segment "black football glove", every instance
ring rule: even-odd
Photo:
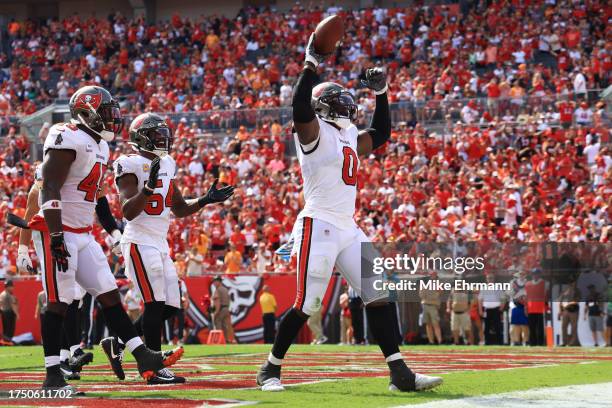
[[[205,196],[199,198],[198,202],[201,208],[208,204],[221,202],[225,201],[231,197],[234,193],[234,186],[227,186],[217,190],[216,186],[219,179],[215,179],[214,183],[210,188]]]
[[[330,57],[331,54],[320,54],[315,51],[314,42],[315,37],[315,33],[313,32],[310,37],[307,45],[305,51],[305,61],[310,63],[316,67]]]
[[[70,256],[65,244],[63,232],[59,232],[55,233],[50,233],[50,248],[52,257],[55,267],[57,271],[66,272],[68,269],[68,259]]]
[[[145,186],[144,193],[146,195],[151,195],[157,186],[158,176],[159,171],[160,167],[160,158],[156,156],[152,161],[150,165],[150,171],[149,178]]]
[[[386,75],[383,69],[379,67],[374,68],[366,69],[366,79],[361,81],[362,85],[374,91],[375,94],[378,95],[385,93],[387,89]]]

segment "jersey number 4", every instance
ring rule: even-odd
[[[347,146],[343,146],[343,157],[342,178],[345,184],[351,186],[355,186],[357,182],[357,173],[358,159],[356,154],[354,150]]]
[[[146,214],[156,216],[161,215],[164,209],[164,204],[166,208],[172,208],[172,201],[173,185],[171,180],[165,200],[162,194],[156,193],[151,195],[148,200],[144,210]],[[156,188],[162,188],[163,184],[162,180],[157,180]]]
[[[85,192],[85,201],[92,202],[96,201],[102,178],[106,170],[107,166],[101,163],[96,163],[92,168],[89,173],[79,184],[77,190]]]

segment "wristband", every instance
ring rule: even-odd
[[[60,200],[49,200],[45,202],[40,206],[41,211],[42,210],[61,210],[62,208],[62,204]]]
[[[374,94],[377,95],[381,95],[387,92],[388,88],[388,84],[386,82],[384,88],[378,91],[374,91]]]
[[[154,190],[151,189],[145,185],[145,186],[142,191],[145,196],[151,196],[153,194]]]
[[[305,65],[310,64],[314,67],[312,68],[315,69],[319,64],[319,62],[312,56],[308,54],[306,54],[305,57]]]

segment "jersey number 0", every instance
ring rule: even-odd
[[[357,182],[357,173],[358,159],[356,154],[354,150],[347,146],[343,146],[343,158],[342,177],[345,184],[351,186],[355,186]]]

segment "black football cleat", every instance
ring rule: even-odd
[[[74,372],[70,367],[68,360],[64,360],[66,361],[61,361],[59,367],[60,367],[60,371],[65,380],[80,380],[80,375],[78,372]]]
[[[403,360],[397,360],[390,363],[390,378],[389,391],[395,391],[408,392],[429,390],[443,383],[442,377],[436,377],[413,373],[406,365]]]
[[[153,351],[145,347],[144,350],[137,360],[138,371],[143,378],[147,381],[156,375],[161,370],[166,367],[174,365],[182,356],[185,350],[181,347],[175,348],[176,349],[161,352]]]
[[[281,366],[273,364],[267,361],[261,366],[256,378],[257,385],[261,386],[261,390],[264,391],[273,392],[284,391],[284,387],[281,382]]]
[[[168,368],[165,368],[158,371],[154,376],[147,380],[147,384],[151,385],[168,384],[176,384],[185,383],[186,381],[185,377],[177,376]]]
[[[84,352],[82,349],[78,348],[73,355],[69,360],[69,364],[70,368],[73,372],[78,372],[82,371],[83,366],[87,365],[93,361],[93,353],[89,352]]]
[[[125,374],[122,365],[123,356],[125,348],[125,345],[120,343],[115,337],[108,337],[101,340],[100,344],[110,363],[112,369],[114,373],[119,380],[125,380]]]
[[[72,386],[67,383],[61,370],[60,365],[55,366],[47,369],[47,373],[44,381],[42,385],[42,390],[62,390],[71,391],[72,395],[76,394],[76,389]]]

